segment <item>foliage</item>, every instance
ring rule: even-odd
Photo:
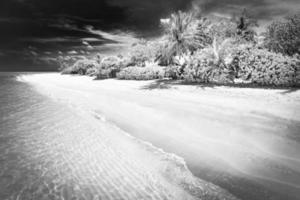
[[[73,65],[69,67],[65,67],[62,71],[62,74],[75,74],[86,75],[86,72],[91,68],[96,68],[97,64],[94,60],[83,59],[79,59],[81,60],[76,61]]]
[[[253,28],[257,26],[258,26],[257,21],[257,20],[252,17],[248,12],[246,9],[244,9],[239,17],[235,19],[237,26],[237,35],[241,41],[242,40],[249,42],[254,42],[255,40],[256,33]]]
[[[300,13],[297,14],[289,17],[288,17],[283,21],[276,21],[271,24],[267,29],[265,33],[265,42],[264,40],[265,45],[269,50],[287,55],[289,55],[300,54]]]
[[[209,47],[205,49],[202,52],[204,58],[211,61],[213,65],[220,68],[221,67],[226,67],[231,61],[232,60],[231,55],[235,49],[234,50],[234,45],[232,40],[228,38],[228,39],[223,40],[222,42],[218,42],[217,39],[214,39],[213,44]]]
[[[210,24],[208,28],[208,34],[210,39],[209,43],[210,45],[212,44],[214,39],[216,39],[218,42],[228,38],[232,38],[236,37],[236,30],[237,28],[235,23],[227,19],[218,19],[220,18],[213,20]]]
[[[100,64],[100,68],[106,69],[109,68],[117,68],[120,61],[120,58],[116,56],[110,56],[103,58]]]
[[[122,59],[116,56],[109,56],[102,59],[100,65],[98,66],[96,74],[97,78],[101,79],[108,78],[112,78],[116,77],[116,73],[119,72],[122,67]]]
[[[97,76],[97,73],[98,71],[96,67],[92,67],[94,68],[88,68],[86,72],[86,75],[89,76]]]
[[[216,37],[211,45],[201,50],[194,52],[194,54],[188,53],[177,56],[172,59],[174,64],[166,68],[166,76],[173,79],[183,79],[188,82],[220,82],[226,83],[233,80],[234,72],[231,71],[230,65],[233,59],[232,55],[233,55],[235,51],[234,44],[232,43],[232,39],[226,39],[221,42],[217,42]]]
[[[129,54],[129,59],[128,66],[141,66],[141,67],[145,66],[145,62],[154,62],[156,58],[159,51],[160,45],[161,45],[159,41],[155,40],[151,41],[141,40],[137,43],[135,43],[131,46]]]
[[[130,53],[130,60],[132,64],[132,65],[143,66],[145,62],[150,60],[150,58],[148,50],[149,50],[147,46],[147,42],[140,41],[139,43],[136,43],[132,45]]]
[[[68,68],[73,65],[76,61],[73,57],[69,56],[58,56],[57,61],[59,65],[59,69],[57,70],[62,71],[67,68]]]
[[[169,20],[165,23],[163,23],[163,27],[165,31],[166,37],[165,39],[166,41],[162,49],[160,58],[162,61],[162,63],[169,64],[171,63],[173,56],[180,55],[189,51],[193,52],[198,49],[206,46],[209,41],[205,32],[207,24],[206,23],[206,19],[202,18],[197,18],[195,14],[191,12],[187,13],[179,11],[179,12],[172,14]]]
[[[166,78],[170,78],[174,80],[179,79],[183,78],[182,77],[183,71],[184,73],[184,68],[183,66],[175,65],[170,65],[166,67],[165,72],[165,76]]]
[[[147,80],[160,79],[164,78],[165,73],[164,68],[156,65],[148,65],[150,66],[142,67],[136,67],[138,66],[128,67],[123,69],[117,74],[117,78],[121,79],[132,80]]]
[[[215,83],[225,84],[234,82],[238,78],[248,82],[263,85],[289,86],[300,85],[300,66],[299,62],[300,40],[300,14],[289,17],[284,21],[279,22],[275,22],[269,26],[265,36],[264,46],[268,48],[266,49],[257,46],[256,35],[254,28],[257,24],[255,20],[244,10],[240,16],[231,20],[218,17],[208,19],[198,16],[194,13],[179,12],[171,15],[169,19],[161,20],[165,33],[163,37],[157,39],[147,40],[141,40],[131,46],[127,56],[112,56],[104,57],[98,53],[94,59],[76,57],[78,59],[75,63],[74,57],[62,57],[58,59],[62,69],[62,73],[69,74],[79,74],[93,76],[97,76],[97,78],[112,78],[116,77],[120,79],[144,80],[157,79],[166,77],[174,79],[181,79],[188,82]],[[286,55],[294,55],[293,57],[285,56]],[[161,67],[157,65],[163,65],[167,67]]]
[[[187,82],[212,83],[227,83],[232,82],[233,76],[232,76],[225,60],[225,54],[223,49],[219,47],[215,44],[215,45],[196,52],[191,56],[189,61],[184,70],[182,75],[183,79]]]
[[[297,74],[300,69],[300,62],[299,58],[286,56],[269,51],[265,49],[251,48],[246,48],[239,52],[239,71],[238,76],[244,80],[251,81],[249,82],[264,85],[289,86],[299,84],[299,75],[297,78]]]
[[[219,42],[220,42],[228,38],[230,38],[236,42],[237,44],[241,44],[250,42],[255,43],[256,41],[256,32],[254,31],[254,27],[258,26],[256,20],[251,17],[249,13],[245,10],[243,10],[241,14],[237,16],[232,17],[231,19],[218,17],[210,17],[209,22],[207,27],[207,31],[210,39],[211,39],[210,44],[212,44],[214,39],[215,39]]]
[[[191,58],[191,53],[189,52],[182,54],[179,56],[177,56],[173,57],[172,62],[173,64],[166,67],[166,72],[165,76],[168,78],[175,79],[182,79],[182,75],[187,64],[190,62]]]
[[[236,16],[233,16],[231,19],[218,17],[210,17],[210,22],[208,27],[208,31],[209,37],[211,40],[210,44],[212,44],[214,39],[215,39],[219,42],[220,42],[228,38],[231,38],[237,44],[242,44],[251,42],[252,43],[256,43],[256,33],[254,29],[254,27],[258,26],[257,21],[253,18],[251,16],[246,10],[243,10],[241,14]]]

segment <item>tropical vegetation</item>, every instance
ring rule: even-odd
[[[280,53],[291,56],[295,54],[300,54],[300,13],[297,14],[289,16],[284,20],[278,21],[273,22],[267,29],[265,33],[265,47],[270,50],[277,53]]]
[[[109,78],[128,79],[135,80],[168,79],[176,79],[191,83],[209,83],[228,84],[243,83],[260,85],[279,86],[300,86],[299,74],[300,70],[300,61],[299,57],[300,49],[300,14],[292,15],[281,21],[276,21],[267,27],[264,33],[259,35],[255,30],[258,25],[255,19],[245,10],[238,16],[230,19],[217,17],[204,17],[192,12],[180,12],[174,13],[167,19],[161,20],[163,35],[159,38],[148,40],[143,39],[131,45],[126,55],[110,56],[103,56],[98,54],[92,59],[82,58],[70,64],[66,64],[63,59],[60,59],[62,74],[76,74],[93,76],[99,79]],[[264,40],[260,40],[261,36]]]

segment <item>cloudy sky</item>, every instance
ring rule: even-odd
[[[200,8],[204,14],[213,14],[230,15],[246,8],[258,19],[261,24],[266,24],[273,20],[300,10],[300,0],[183,0],[0,0],[0,70],[44,70],[55,69],[54,64],[58,56],[63,55],[68,55],[74,57],[87,56],[92,55],[96,52],[109,53],[129,43],[134,42],[136,38],[156,36],[159,32],[159,19],[165,18],[172,12],[179,10],[188,10],[192,8]]]

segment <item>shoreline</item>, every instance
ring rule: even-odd
[[[285,90],[273,90],[246,88],[233,88],[222,86],[211,88],[204,88],[188,85],[173,85],[168,88],[162,88],[146,89],[155,81],[142,81],[106,80],[93,81],[92,78],[86,77],[51,74],[26,75],[20,78],[26,82],[34,85],[41,93],[64,102],[70,102],[92,110],[104,116],[113,124],[140,139],[150,142],[156,146],[169,152],[174,153],[184,158],[195,175],[217,184],[235,195],[242,197],[251,197],[257,199],[262,199],[267,197],[260,196],[264,191],[256,191],[263,187],[268,195],[273,195],[279,198],[297,195],[296,189],[300,184],[297,180],[300,175],[300,169],[295,164],[300,163],[300,157],[291,153],[300,148],[298,139],[288,146],[292,137],[297,137],[296,132],[299,128],[300,115],[295,111],[300,108],[300,91],[295,91],[284,94]],[[248,192],[244,188],[236,188],[244,181],[246,186],[254,186]],[[285,186],[291,194],[286,194],[282,191],[277,192],[279,186]],[[294,176],[281,174],[286,169],[292,170]],[[228,167],[229,171],[221,168]],[[253,191],[258,192],[250,196]],[[276,165],[281,166],[277,170]],[[207,170],[203,177],[204,170]],[[128,115],[132,119],[127,119]],[[252,161],[248,161],[250,157]]]
[[[96,81],[107,80],[115,80],[122,81],[127,82],[125,81],[140,82],[145,82],[161,83],[173,86],[190,86],[206,88],[219,87],[235,88],[256,89],[277,90],[291,90],[295,91],[300,90],[300,85],[288,86],[264,85],[252,83],[229,83],[225,84],[221,83],[206,83],[190,82],[186,82],[183,80],[174,80],[166,78],[162,79],[146,80],[128,80],[115,78],[101,79],[96,79],[96,77],[84,75],[76,74],[61,74],[61,72],[57,71],[0,71],[0,73],[13,74],[19,73],[22,74],[29,74],[27,75],[36,74],[59,74],[63,76],[70,77],[87,77],[92,79]]]

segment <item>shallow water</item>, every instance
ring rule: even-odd
[[[236,199],[235,197],[219,187],[194,177],[187,168],[185,162],[178,156],[166,153],[162,150],[156,148],[150,144],[128,135],[117,127],[113,126],[97,113],[90,113],[80,109],[52,99],[37,93],[35,89],[25,83],[16,81],[16,73],[1,73],[0,78],[0,118],[0,199],[34,200],[49,199],[102,199],[107,200],[116,199]]]

